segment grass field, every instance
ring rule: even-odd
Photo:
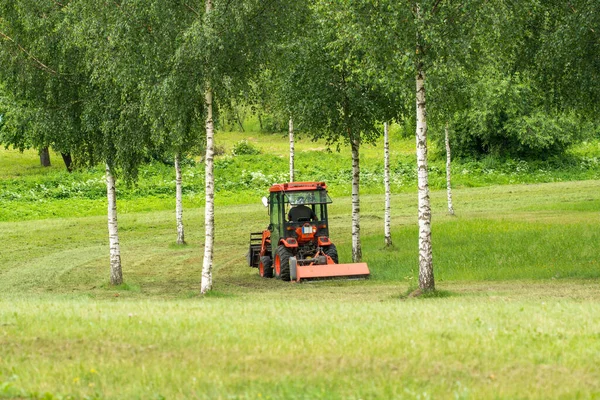
[[[108,286],[108,240],[102,200],[72,198],[47,200],[56,209],[67,208],[56,216],[0,221],[0,398],[219,399],[319,399],[399,398],[414,399],[498,399],[600,398],[600,179],[568,182],[470,187],[459,185],[454,192],[457,218],[445,215],[445,192],[432,192],[434,264],[439,294],[429,298],[405,297],[415,285],[417,259],[416,196],[408,190],[393,195],[393,249],[383,249],[383,197],[375,192],[362,196],[362,227],[364,257],[372,272],[371,280],[293,284],[261,278],[245,264],[248,232],[264,229],[268,217],[259,200],[245,204],[221,204],[216,210],[215,290],[205,297],[198,295],[203,244],[203,208],[189,200],[185,212],[187,247],[175,246],[174,212],[170,210],[170,199],[138,196],[120,203],[119,221],[125,284],[117,288]],[[333,240],[339,245],[341,262],[350,260],[350,198],[334,197],[330,223]],[[6,180],[27,176],[43,180],[33,154],[20,155],[5,151],[13,161],[0,160],[0,176]],[[88,202],[98,204],[97,211],[85,213]]]

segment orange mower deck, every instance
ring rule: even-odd
[[[299,282],[303,280],[312,279],[335,278],[346,278],[350,279],[355,278],[366,278],[371,274],[366,263],[353,263],[351,264],[335,264],[296,266],[296,281]]]

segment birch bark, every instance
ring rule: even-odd
[[[388,247],[392,246],[391,229],[391,215],[390,211],[391,207],[390,176],[389,159],[389,128],[387,122],[384,125],[384,176],[385,198],[384,227],[385,246]]]
[[[180,155],[178,152],[175,156],[176,187],[176,213],[177,235],[177,244],[181,245],[185,244],[185,240],[183,220],[182,191],[182,178],[180,162]]]
[[[108,203],[108,227],[109,237],[110,259],[110,283],[113,285],[119,285],[123,283],[119,241],[117,219],[116,195],[115,180],[108,164],[107,163],[105,168],[106,176],[107,195]]]
[[[295,154],[294,149],[294,131],[293,120],[290,116],[289,123],[289,133],[290,153],[289,164],[290,182],[294,182],[295,178],[294,169],[294,158]]]
[[[210,87],[206,92],[206,105],[207,109],[206,130],[205,178],[205,247],[202,272],[201,293],[203,294],[212,289],[212,271],[214,238],[214,179],[213,168],[214,146],[214,133],[213,110],[213,93]],[[207,1],[207,11],[209,11],[209,5],[210,1]]]
[[[428,181],[427,148],[426,96],[425,87],[425,72],[420,66],[417,71],[416,82],[416,107],[417,115],[416,138],[417,158],[418,180],[418,210],[419,232],[419,285],[422,290],[435,290],[435,286],[433,270],[431,235],[431,212]]]
[[[360,237],[360,200],[359,196],[360,176],[360,160],[359,155],[360,139],[351,134],[350,135],[351,140],[352,162],[352,256],[353,262],[360,262],[362,258],[362,251]]]
[[[446,157],[446,169],[447,191],[448,212],[451,216],[455,214],[452,201],[451,178],[451,151],[449,137],[449,131],[448,122],[446,122],[445,129],[445,135]]]

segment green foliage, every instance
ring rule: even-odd
[[[574,109],[596,122],[600,120],[600,47],[598,43],[599,37],[600,15],[597,2],[593,0],[578,0],[567,3],[559,2],[542,2],[538,11],[534,13],[529,22],[530,27],[527,47],[533,50],[527,57],[534,60],[532,64],[539,86],[547,90],[546,96],[554,103],[569,109]]]
[[[397,104],[392,93],[377,78],[371,69],[365,68],[364,59],[365,52],[364,42],[357,40],[352,23],[354,16],[350,7],[343,2],[329,2],[321,1],[314,4],[301,35],[297,37],[282,50],[282,55],[277,66],[278,73],[276,77],[278,101],[294,120],[294,127],[316,139],[324,139],[327,144],[373,142],[382,132],[377,123],[392,119],[397,113]]]
[[[0,142],[22,149],[31,147],[40,148],[51,146],[58,151],[72,153],[78,165],[92,165],[100,161],[105,162],[116,172],[130,182],[136,180],[139,166],[150,156],[196,153],[203,148],[204,94],[208,86],[216,93],[217,104],[229,104],[243,92],[265,58],[272,43],[283,39],[305,6],[303,2],[281,0],[264,5],[261,1],[247,0],[230,7],[230,1],[214,1],[214,12],[206,16],[203,2],[188,4],[150,0],[133,0],[99,6],[91,1],[38,3],[28,0],[19,0],[0,5],[2,29],[0,40],[3,50],[0,54],[0,82],[11,89],[10,96],[0,95],[0,112],[3,116]],[[275,11],[286,8],[285,14]]]
[[[80,113],[89,93],[84,90],[86,77],[81,69],[82,55],[81,49],[66,40],[71,36],[70,27],[66,18],[69,2],[55,3],[56,2],[42,3],[26,0],[8,1],[0,5],[1,24],[0,39],[0,82],[5,85],[5,97],[0,93],[0,113],[5,113],[6,123],[0,128],[0,143],[22,149],[33,147],[39,149],[51,146],[61,152],[85,153],[84,145],[85,139],[81,131]]]
[[[572,113],[554,111],[543,107],[543,96],[532,80],[518,74],[511,76],[502,75],[497,71],[485,69],[476,79],[474,84],[470,87],[471,93],[468,107],[455,114],[451,122],[455,132],[452,138],[453,154],[464,157],[480,156],[488,154],[498,157],[516,157],[536,159],[542,159],[563,153],[570,145],[584,138],[583,129],[585,125],[577,115]],[[441,134],[438,139],[443,142]]]
[[[250,143],[246,140],[241,140],[241,141],[237,143],[233,146],[232,153],[233,156],[246,155],[257,155],[261,153],[260,149],[255,146],[251,143]]]

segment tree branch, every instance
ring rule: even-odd
[[[58,72],[57,72],[43,63],[24,48],[19,44],[17,43],[10,37],[4,33],[0,31],[0,35],[11,42],[30,58],[35,61],[38,65],[40,67],[44,70],[45,70],[53,74],[58,75]]]
[[[435,14],[439,5],[441,1],[442,0],[437,0],[433,7],[432,8],[431,14]]]
[[[228,0],[227,2],[224,10],[224,14],[226,14],[228,12],[230,4],[231,4],[231,0]]]
[[[199,17],[200,16],[199,12],[186,3],[184,3],[185,8],[186,7],[194,13],[195,15]]]

